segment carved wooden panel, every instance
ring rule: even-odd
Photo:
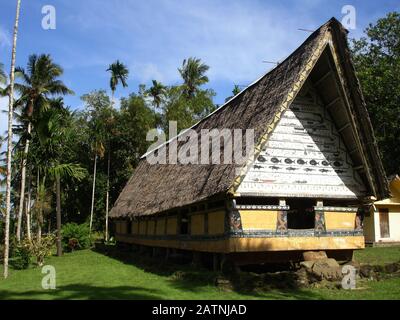
[[[342,140],[331,118],[325,109],[310,99],[308,102],[296,100],[287,111],[285,111],[266,145],[246,175],[238,190],[240,194],[293,197],[353,198],[364,193],[365,189],[357,173],[353,168],[353,164]]]

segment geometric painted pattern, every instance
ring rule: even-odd
[[[333,198],[353,199],[365,194],[365,189],[358,174],[353,168],[353,164],[340,135],[327,111],[313,99],[297,98],[283,114],[275,129],[258,157],[251,167],[237,190],[242,195],[256,195],[284,197]]]

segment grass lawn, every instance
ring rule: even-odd
[[[61,258],[51,257],[47,259],[46,264],[55,266],[57,274],[57,290],[44,290],[41,286],[42,277],[41,268],[32,268],[20,271],[10,269],[10,277],[6,280],[0,279],[0,299],[400,299],[400,277],[377,282],[366,282],[358,283],[359,289],[350,291],[334,289],[278,290],[257,293],[235,292],[225,292],[214,286],[213,281],[215,274],[202,270],[196,270],[183,266],[170,266],[165,269],[140,262],[131,261],[127,263],[90,250],[85,250],[63,255]],[[390,248],[370,248],[356,253],[356,259],[361,262],[377,262],[382,263],[400,260],[400,247],[392,247]],[[176,276],[175,269],[186,271],[190,276],[182,277]]]

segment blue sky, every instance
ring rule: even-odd
[[[400,1],[332,1],[307,0],[303,1],[219,0],[186,1],[164,0],[131,1],[125,0],[22,0],[22,7],[17,50],[17,65],[25,67],[29,54],[50,53],[56,62],[62,65],[65,72],[62,79],[76,94],[65,98],[66,103],[74,109],[81,107],[80,96],[95,89],[108,89],[109,77],[105,70],[109,64],[119,58],[130,68],[129,88],[117,90],[116,97],[126,96],[137,89],[140,83],[149,84],[153,78],[169,85],[180,83],[177,68],[185,57],[194,56],[200,58],[210,66],[208,87],[212,87],[217,93],[215,102],[220,104],[230,94],[234,84],[247,85],[270,69],[271,65],[262,63],[263,60],[276,61],[282,60],[301,44],[309,34],[297,28],[316,29],[332,16],[342,20],[342,7],[349,4],[355,6],[357,15],[356,29],[350,31],[350,37],[359,37],[367,25],[390,11],[400,11]],[[0,0],[0,62],[5,63],[8,72],[11,52],[11,42],[16,0]],[[41,12],[43,5],[52,5],[56,8],[57,30],[45,30],[40,26],[43,16]],[[0,135],[6,130],[6,116],[3,112],[0,116]],[[0,99],[0,109],[6,110],[6,99]]]

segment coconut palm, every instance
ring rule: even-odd
[[[184,81],[184,91],[189,98],[192,98],[201,85],[205,84],[209,81],[208,77],[204,74],[210,69],[206,64],[202,63],[200,59],[194,57],[190,57],[189,59],[183,61],[182,67],[177,69],[181,76]]]
[[[166,94],[166,87],[161,83],[155,80],[152,80],[152,86],[147,92],[148,95],[152,97],[153,101],[154,107],[158,109],[160,106]]]
[[[16,71],[22,80],[21,83],[17,83],[15,86],[20,95],[18,102],[22,114],[26,121],[26,128],[24,154],[21,171],[21,185],[20,200],[17,221],[17,232],[16,237],[19,242],[21,238],[21,224],[24,204],[26,177],[26,167],[32,128],[32,123],[35,117],[35,112],[39,113],[46,109],[50,106],[49,99],[55,95],[64,95],[74,93],[58,78],[63,74],[63,70],[58,64],[54,63],[50,55],[43,54],[39,56],[32,54],[29,58],[26,70],[20,67],[16,68]]]
[[[11,211],[11,179],[12,149],[12,131],[13,113],[14,91],[15,70],[16,50],[19,19],[21,0],[17,0],[16,13],[13,36],[10,79],[9,99],[8,120],[7,155],[6,189],[6,203],[5,220],[4,261],[4,266],[3,270],[4,274],[4,279],[8,277],[9,244],[10,215]]]
[[[114,104],[114,95],[117,87],[120,82],[123,87],[127,87],[127,79],[129,74],[129,70],[124,64],[117,60],[116,62],[112,63],[106,71],[108,71],[111,73],[110,84],[110,88],[112,92],[111,103]],[[108,151],[107,172],[106,203],[105,232],[105,240],[108,241],[108,224],[109,202],[110,176],[111,147],[109,142],[108,147]],[[114,119],[110,118],[110,123],[112,123]],[[94,196],[94,188],[93,190],[93,198]]]

